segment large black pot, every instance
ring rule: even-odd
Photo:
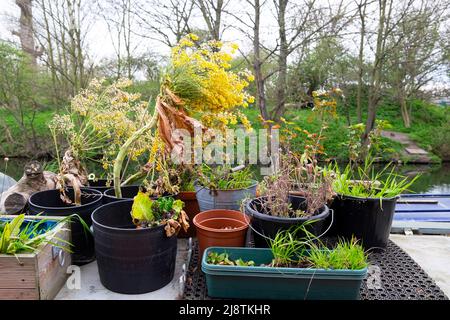
[[[92,225],[91,215],[94,210],[102,204],[102,195],[99,191],[86,188],[82,188],[81,206],[70,205],[63,202],[60,197],[60,191],[57,189],[37,192],[31,195],[28,201],[28,212],[33,215],[42,214],[48,216],[69,216],[75,214],[79,215],[88,226]],[[71,224],[71,242],[74,246],[73,248],[72,261],[79,266],[90,262],[95,259],[94,242],[91,232],[85,228],[77,217],[73,217]],[[69,188],[66,193],[73,202],[74,199],[73,188]]]
[[[89,180],[89,188],[92,189],[97,190],[103,193],[107,190],[110,189],[111,189],[113,183],[110,180],[110,184],[112,185],[107,186],[108,182],[108,180],[106,179],[98,179],[96,180]]]
[[[103,196],[104,194],[104,199],[103,201],[105,204],[113,202],[120,201],[126,199],[132,199],[137,195],[139,190],[139,186],[133,185],[129,186],[122,186],[121,189],[122,194],[122,198],[118,198],[115,196],[115,192],[114,188],[110,188],[105,191],[104,190]]]
[[[287,230],[295,226],[299,226],[310,220],[315,220],[306,227],[306,230],[317,236],[321,235],[324,231],[324,227],[328,227],[323,223],[329,214],[329,209],[326,205],[314,215],[310,217],[291,218],[275,216],[264,213],[262,213],[261,204],[265,199],[267,197],[261,197],[248,201],[246,204],[246,214],[251,216],[251,226],[253,230],[255,247],[269,247],[269,239],[274,239],[276,235],[279,231]],[[305,198],[294,196],[289,196],[289,200],[294,210],[302,209],[304,210],[306,205]],[[305,235],[304,234],[298,233],[299,238]]]
[[[103,205],[93,212],[92,217],[98,267],[101,283],[108,289],[115,292],[127,294],[139,294],[153,291],[161,288],[169,283],[174,277],[177,249],[177,236],[167,237],[163,226],[151,228],[138,229],[132,224],[130,213],[133,202],[132,200],[122,200]]]
[[[365,249],[382,249],[387,246],[393,219],[397,197],[384,199],[374,198],[363,198],[339,195],[334,200],[332,206],[334,210],[335,224],[334,222],[336,236],[350,239],[354,236],[361,241]]]

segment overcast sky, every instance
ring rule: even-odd
[[[109,34],[106,22],[101,16],[92,13],[90,18],[92,25],[87,35],[86,42],[88,45],[88,52],[89,58],[95,62],[99,62],[103,58],[111,58],[115,56],[113,41],[114,37]],[[20,11],[14,0],[0,0],[0,39],[18,42],[18,37],[12,36],[11,32],[20,15]],[[268,7],[263,10],[263,14],[261,20],[262,25],[261,30],[261,37],[264,41],[267,47],[272,47],[276,41],[277,37],[277,24],[274,15],[274,10],[270,7],[273,1],[266,1]],[[251,42],[247,39],[234,27],[237,23],[230,17],[224,19],[224,24],[226,28],[223,39],[227,41],[237,42],[245,53],[251,49]],[[136,47],[136,53],[151,52],[159,56],[167,55],[169,51],[168,47],[157,41],[146,38],[145,39],[135,36],[134,43]],[[356,54],[359,46],[357,35],[348,35],[342,40],[345,47],[351,52]],[[230,7],[227,9],[234,12],[243,12],[245,8],[240,0],[232,0],[230,4],[235,6],[234,8]],[[192,20],[195,27],[205,28],[201,17],[197,14]],[[435,78],[436,82],[448,82],[448,77],[443,74],[437,74]],[[377,15],[368,13],[369,24],[374,23]],[[349,10],[353,10],[354,1],[348,0]],[[370,57],[374,54],[370,52],[370,48],[366,48],[366,54]],[[354,25],[354,30],[349,30],[352,32],[357,32],[357,25]],[[291,55],[291,59],[295,59],[295,55]],[[106,2],[109,0],[98,0]],[[339,1],[337,0],[330,0],[333,2]]]

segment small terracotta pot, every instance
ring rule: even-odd
[[[184,230],[181,230],[178,235],[178,238],[187,238],[196,236],[196,229],[193,224],[193,220],[196,215],[200,212],[199,205],[196,196],[195,192],[184,191],[186,192],[181,192],[175,197],[185,203],[184,210],[188,216],[190,226],[187,232],[184,232]]]
[[[246,233],[250,222],[249,218],[244,214],[238,211],[222,209],[215,209],[201,212],[194,217],[193,222],[197,230],[197,236],[199,244],[199,255],[202,256],[205,249],[212,246],[227,247],[241,247],[245,246]]]

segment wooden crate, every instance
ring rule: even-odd
[[[54,298],[65,283],[68,277],[67,269],[71,264],[71,257],[70,253],[62,251],[50,244],[45,244],[36,253],[28,254],[19,254],[15,256],[0,254],[0,300],[48,300]],[[66,222],[62,222],[54,227],[59,229],[57,237],[66,241],[70,241],[71,237],[69,224]],[[47,217],[26,216],[26,219],[33,220],[43,219]],[[60,220],[63,218],[55,217],[51,217],[51,220]],[[13,218],[13,216],[6,216],[0,215],[1,218]]]

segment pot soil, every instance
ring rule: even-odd
[[[140,294],[157,290],[170,283],[174,276],[177,250],[177,237],[167,237],[163,226],[137,229],[132,222],[130,213],[132,208],[133,200],[122,200],[103,205],[93,212],[92,217],[98,267],[101,283],[108,289],[115,292],[127,294]]]
[[[69,216],[75,214],[79,215],[84,222],[90,227],[92,223],[91,215],[94,210],[102,204],[102,195],[99,191],[86,188],[81,188],[82,193],[81,200],[82,205],[78,206],[67,204],[62,201],[60,197],[60,192],[58,189],[42,191],[34,193],[28,200],[28,212],[32,215],[42,214],[46,216]],[[94,244],[93,238],[91,232],[85,228],[77,217],[73,217],[71,224],[71,242],[74,246],[73,248],[72,261],[79,266],[90,262],[95,259]],[[69,188],[66,193],[73,202],[74,199],[73,189]]]
[[[238,248],[210,247],[205,252],[202,259],[202,270],[205,274],[208,293],[210,297],[225,298],[254,299],[319,300],[324,299],[355,300],[360,298],[360,287],[367,273],[367,268],[356,270],[330,270],[310,268],[277,268],[259,265],[269,265],[273,259],[273,255],[270,249],[254,248]],[[207,257],[209,252],[221,253],[226,252],[231,260],[241,259],[245,261],[253,260],[256,266],[236,266],[207,264]]]
[[[196,183],[195,186],[196,195],[199,205],[200,210],[201,212],[214,209],[219,209],[240,210],[242,200],[246,198],[254,198],[256,195],[257,183],[255,180],[255,183],[249,187],[244,189],[222,190],[213,190],[206,187],[201,186]]]
[[[299,226],[308,221],[315,220],[305,228],[315,236],[321,235],[329,225],[325,224],[325,219],[329,216],[330,210],[326,205],[315,214],[311,216],[294,218],[288,217],[281,217],[263,213],[262,204],[265,200],[266,197],[260,197],[246,202],[245,211],[251,218],[251,226],[253,230],[254,240],[255,246],[259,248],[265,248],[269,246],[269,239],[274,239],[276,235],[279,231],[287,230],[295,226]],[[288,196],[293,210],[305,210],[306,199],[298,196]],[[305,236],[300,233],[297,234],[300,237]]]
[[[332,209],[334,210],[335,228],[335,232],[336,236],[349,239],[353,236],[360,240],[365,249],[373,249],[373,250],[386,248],[388,241],[393,219],[397,197],[384,199],[368,198],[361,198],[349,196],[339,195],[333,200]]]
[[[196,192],[191,192],[185,191],[186,192],[181,192],[175,197],[185,203],[184,210],[189,218],[189,222],[191,225],[194,218],[200,211],[198,202],[196,196]],[[196,229],[191,226],[186,233],[182,228],[178,234],[178,238],[187,238],[196,236]]]
[[[248,217],[239,211],[219,209],[201,212],[194,217],[193,222],[197,230],[197,236],[199,244],[199,254],[202,255],[204,250],[209,247],[214,246],[241,247],[245,246],[246,233],[250,222]]]

